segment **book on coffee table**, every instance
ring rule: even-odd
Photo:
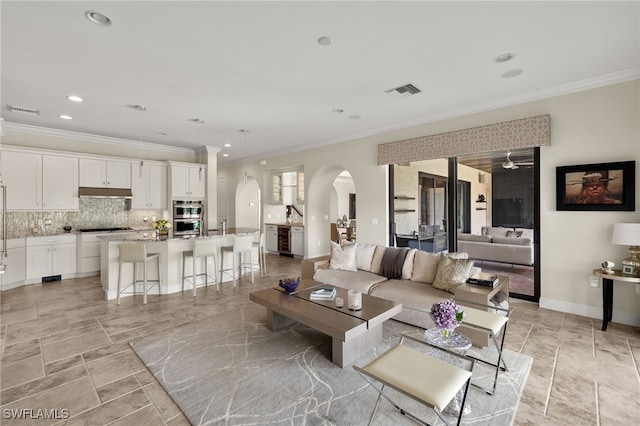
[[[467,283],[477,285],[483,286],[494,287],[498,284],[499,279],[497,275],[492,274],[488,273],[484,273],[480,273],[474,274],[469,278],[467,279]]]
[[[316,288],[311,291],[310,295],[310,299],[315,300],[330,300],[334,298],[336,294],[336,289],[333,287],[322,286]]]

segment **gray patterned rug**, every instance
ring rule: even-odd
[[[330,340],[325,336],[300,324],[273,333],[265,327],[266,315],[264,307],[250,306],[187,325],[178,329],[142,339],[132,344],[134,350],[181,409],[193,425],[227,424],[236,425],[284,424],[291,425],[359,425],[367,423],[378,394],[350,367],[342,369],[330,362]],[[512,425],[517,405],[533,359],[507,350],[505,356],[510,372],[500,374],[496,395],[489,396],[472,387],[468,399],[471,411],[463,417],[463,424],[486,425]],[[384,324],[384,342],[371,353],[354,363],[361,366],[397,343],[401,333],[421,336],[424,330],[391,320]],[[379,425],[415,424],[383,401],[374,422]],[[425,418],[432,424],[443,424],[432,412],[400,395],[395,399],[411,412]],[[477,363],[473,379],[490,384],[491,372]]]

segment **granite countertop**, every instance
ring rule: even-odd
[[[272,225],[284,227],[304,227],[304,224],[300,223],[288,223],[290,224],[284,223],[265,223],[265,225]]]

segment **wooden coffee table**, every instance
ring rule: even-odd
[[[312,288],[323,284],[310,280],[303,280],[295,293],[288,294],[278,287],[266,289],[254,292],[249,295],[251,301],[267,308],[267,326],[272,332],[297,322],[304,324],[331,337],[332,341],[332,363],[344,368],[382,342],[383,332],[382,326],[383,322],[401,312],[402,308],[401,304],[366,294],[362,294],[362,309],[358,311],[352,311],[347,308],[347,289],[336,287],[337,293],[336,297],[342,297],[345,302],[343,308],[337,308],[334,300],[322,301],[310,300],[309,295]]]

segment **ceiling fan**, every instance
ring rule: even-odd
[[[506,161],[502,162],[502,167],[506,169],[510,169],[513,170],[517,169],[521,166],[533,166],[533,162],[514,162],[511,158],[511,152],[509,151],[506,156]]]

